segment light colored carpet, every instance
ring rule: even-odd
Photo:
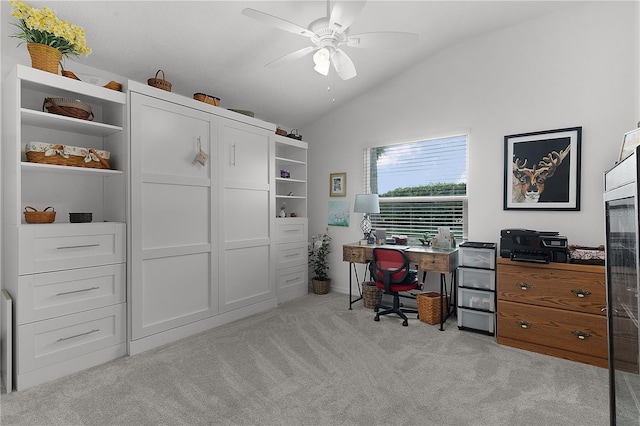
[[[331,293],[325,295],[308,295],[268,311],[135,356],[127,357],[24,391],[0,395],[1,425],[504,425],[608,425],[608,370],[497,345],[493,337],[458,330],[454,318],[448,320],[445,331],[411,318],[409,327],[401,327],[400,320],[390,317],[373,322],[374,313],[358,303],[349,311],[347,295]]]

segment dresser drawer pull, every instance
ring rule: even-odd
[[[289,233],[296,233],[300,231],[297,229],[287,229],[285,230],[284,231],[284,232]]]
[[[295,282],[299,280],[299,277],[295,278],[288,279],[287,278],[286,283],[290,283]]]
[[[517,322],[520,326],[520,327],[524,329],[528,329],[532,327],[531,326],[532,324],[522,320],[518,320]]]
[[[288,254],[283,257],[287,258],[294,257],[297,257],[301,254],[299,253],[296,253],[292,254]]]
[[[533,287],[532,285],[525,282],[521,282],[516,285],[522,290],[525,291],[530,289]]]
[[[92,288],[88,288],[70,291],[58,293],[57,292],[56,296],[60,296],[77,293],[89,291],[98,289],[101,287],[90,287]]]
[[[577,297],[582,298],[583,298],[591,294],[589,291],[581,289],[577,289],[575,290],[571,290],[571,292],[575,294]]]
[[[572,334],[574,334],[578,339],[583,340],[584,340],[591,336],[589,333],[581,331],[573,331]]]
[[[98,247],[101,245],[99,244],[87,244],[89,245],[85,245],[67,246],[57,247],[58,250],[68,249],[87,248],[94,247]]]
[[[85,336],[90,334],[95,333],[100,331],[100,329],[93,329],[93,330],[86,332],[82,333],[67,337],[61,338],[58,339],[57,342],[60,342],[72,339],[79,337]]]

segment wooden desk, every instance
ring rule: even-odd
[[[411,264],[417,265],[419,270],[438,273],[440,274],[440,292],[442,299],[446,290],[446,275],[451,273],[451,292],[453,297],[455,291],[454,287],[456,270],[458,262],[458,256],[457,249],[435,249],[431,247],[412,246],[404,251],[408,258]],[[372,260],[374,248],[379,247],[400,248],[400,246],[361,245],[357,243],[343,245],[343,261],[349,262],[350,266],[349,289],[349,296],[350,302],[349,309],[352,309],[352,304],[362,299],[362,293],[359,280],[357,283],[359,292],[359,297],[354,300],[352,294],[352,271],[355,263],[366,264]],[[440,330],[443,330],[444,318],[442,310],[441,313]],[[448,299],[451,301],[452,297]]]

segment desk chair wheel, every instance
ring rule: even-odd
[[[374,319],[374,321],[380,321],[380,316],[378,315],[376,315]]]
[[[406,326],[404,327],[408,326],[408,320],[405,319],[402,324],[402,326]]]

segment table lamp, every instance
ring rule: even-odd
[[[365,213],[361,225],[361,229],[365,238],[369,239],[370,237],[372,226],[369,216],[372,213],[380,213],[379,201],[378,194],[355,194],[354,213]]]

